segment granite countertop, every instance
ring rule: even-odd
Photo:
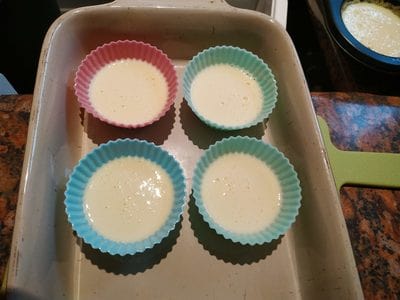
[[[32,95],[24,95],[20,96],[0,96],[0,242],[0,278],[2,280],[9,254],[15,217],[18,194],[19,183],[21,174],[29,120],[29,116],[32,99]]]
[[[365,297],[371,299],[395,298],[400,292],[400,212],[400,190],[354,187],[346,186],[340,190],[340,199]],[[390,152],[400,152],[400,97],[388,97],[358,93],[325,93],[317,92],[311,94],[316,113],[325,119],[329,125],[332,142],[340,149],[346,150]],[[0,96],[0,233],[2,242],[0,248],[0,277],[3,277],[10,249],[17,199],[18,189],[28,126],[30,109],[32,98],[31,94],[18,96]]]

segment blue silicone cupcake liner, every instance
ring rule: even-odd
[[[188,64],[185,70],[183,78],[183,89],[184,97],[192,110],[203,122],[212,127],[223,130],[236,130],[251,127],[261,122],[271,114],[276,104],[278,92],[275,78],[270,68],[259,57],[252,53],[239,47],[227,46],[218,46],[206,49],[196,55]],[[259,85],[261,89],[263,97],[263,102],[261,110],[256,118],[246,124],[235,126],[225,126],[208,119],[197,111],[191,99],[191,86],[194,79],[198,73],[207,67],[219,64],[227,64],[236,67],[245,71],[255,79]]]
[[[295,220],[301,205],[301,189],[297,174],[287,158],[277,149],[271,145],[254,138],[244,137],[231,137],[222,140],[216,143],[206,150],[196,165],[193,178],[193,195],[195,199],[195,203],[204,219],[217,233],[234,242],[253,245],[266,243],[276,239],[287,231],[291,226]],[[271,168],[277,177],[281,185],[282,191],[281,206],[279,214],[271,224],[259,232],[248,234],[240,234],[227,230],[213,220],[205,208],[202,197],[201,190],[203,175],[212,162],[218,158],[229,153],[243,153],[251,155],[259,159]]]
[[[123,255],[139,253],[159,243],[174,229],[182,214],[185,201],[185,180],[182,169],[177,161],[166,151],[152,143],[136,139],[118,139],[99,146],[82,158],[72,172],[66,186],[65,197],[66,212],[69,221],[79,237],[94,248],[106,253]],[[128,156],[144,158],[157,164],[163,168],[170,177],[173,184],[174,196],[173,206],[166,221],[160,229],[144,240],[132,242],[117,242],[106,238],[92,228],[88,220],[83,206],[85,189],[91,177],[101,166],[114,159]]]

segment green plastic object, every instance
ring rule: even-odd
[[[334,177],[337,190],[339,191],[341,187],[346,184],[368,186],[395,188],[400,188],[400,154],[394,153],[379,153],[371,152],[345,151],[337,149],[331,142],[328,126],[324,119],[318,116],[319,125],[329,160],[330,166]]]

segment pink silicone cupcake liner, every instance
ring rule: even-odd
[[[132,40],[121,40],[108,43],[98,47],[94,50],[90,52],[80,64],[76,73],[74,86],[76,95],[80,106],[95,117],[103,121],[118,127],[134,128],[143,127],[152,123],[158,120],[165,115],[173,103],[175,99],[177,91],[177,76],[172,63],[165,53],[153,46],[143,42]],[[168,89],[168,96],[165,104],[163,108],[156,117],[145,122],[137,123],[133,122],[129,124],[118,122],[118,120],[112,120],[107,118],[98,112],[93,106],[90,100],[89,93],[89,89],[91,81],[98,71],[106,65],[115,61],[130,58],[141,60],[149,63],[158,68],[163,75],[167,83]]]

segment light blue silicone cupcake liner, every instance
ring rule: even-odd
[[[259,57],[252,53],[239,47],[227,46],[216,46],[204,50],[196,55],[188,64],[185,70],[183,78],[183,89],[184,97],[192,110],[203,122],[212,127],[223,130],[236,130],[251,127],[261,122],[271,114],[276,104],[278,92],[275,78],[270,68]],[[262,91],[263,99],[262,109],[255,119],[246,124],[235,126],[225,126],[208,119],[197,111],[191,99],[191,84],[198,73],[207,67],[219,64],[228,64],[239,68],[245,71],[253,77],[258,83]]]
[[[174,229],[182,214],[185,201],[185,180],[182,169],[177,161],[166,151],[152,143],[146,141],[135,139],[118,139],[99,146],[82,158],[72,172],[66,186],[65,197],[66,212],[69,221],[79,237],[94,248],[106,253],[124,255],[138,253],[150,248],[159,243]],[[122,242],[117,242],[104,237],[91,226],[84,211],[84,192],[89,180],[96,171],[104,164],[114,159],[128,156],[144,158],[157,164],[163,168],[169,175],[173,184],[174,192],[174,200],[172,209],[166,221],[160,229],[144,240],[126,243]]]
[[[284,234],[291,226],[295,220],[301,205],[301,189],[297,174],[290,162],[278,149],[271,145],[254,138],[244,137],[231,137],[222,140],[209,147],[204,153],[196,165],[193,178],[193,194],[195,203],[204,219],[217,233],[234,242],[253,245],[269,242]],[[201,189],[204,173],[213,161],[222,156],[229,153],[243,153],[251,155],[259,159],[271,168],[277,177],[281,185],[282,192],[281,207],[279,214],[271,224],[259,232],[248,234],[240,234],[227,230],[221,226],[211,218],[204,205],[201,193]]]

